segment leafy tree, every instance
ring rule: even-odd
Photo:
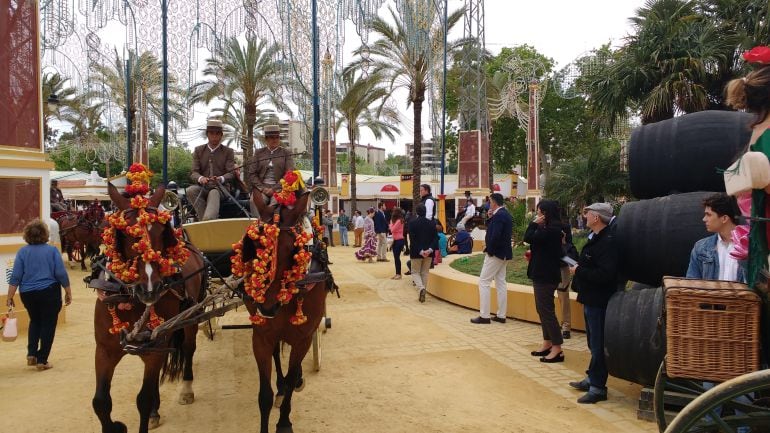
[[[562,162],[554,168],[545,186],[545,196],[558,201],[565,208],[580,208],[593,202],[616,200],[630,195],[629,191],[627,174],[620,171],[619,150],[618,142],[604,141],[590,148],[588,152],[578,153],[571,158]]]
[[[377,175],[378,173],[376,168],[371,164],[361,157],[356,155],[356,160],[355,164],[357,168],[357,174],[368,175]],[[341,154],[337,156],[337,165],[340,167],[350,166],[349,158],[350,154],[349,153],[345,154]],[[352,206],[351,209],[355,209]]]
[[[178,145],[170,145],[168,148],[168,180],[176,182],[179,187],[187,187],[191,184],[190,174],[192,170],[192,153],[183,147]],[[149,149],[149,158],[150,168],[154,173],[152,183],[154,187],[162,182],[162,145],[156,144]]]
[[[131,142],[138,143],[144,150],[148,147],[151,130],[150,118],[163,119],[162,63],[152,52],[146,51],[138,56],[131,50],[128,54],[128,61],[130,65],[130,77],[126,76],[125,60],[115,49],[111,63],[102,64],[97,63],[92,65],[92,77],[95,81],[103,84],[104,89],[91,92],[85,95],[86,99],[90,101],[106,99],[103,92],[109,93],[109,100],[124,112],[128,108],[133,129],[137,138]],[[168,79],[169,85],[169,98],[168,102],[169,112],[169,120],[183,126],[186,125],[185,107],[182,103],[185,92],[178,86],[176,77],[169,73]],[[126,96],[126,81],[130,83],[131,92],[127,100]],[[143,128],[137,128],[139,119]]]
[[[388,176],[399,175],[403,171],[410,169],[411,165],[411,161],[406,155],[398,155],[391,153],[389,153],[384,161],[377,166],[377,175]]]
[[[431,47],[438,46],[443,47],[443,27],[437,26],[430,34],[426,50],[419,50],[413,40],[415,30],[407,26],[391,7],[390,12],[391,18],[387,21],[380,17],[376,17],[371,24],[371,29],[380,38],[372,44],[358,48],[353,53],[359,58],[347,67],[351,69],[359,69],[371,62],[374,73],[380,74],[390,82],[392,88],[406,88],[409,93],[406,107],[413,106],[413,138],[414,148],[412,169],[413,197],[415,204],[419,201],[419,186],[421,182],[422,108],[431,72],[431,66],[443,61],[443,50],[432,50]],[[465,10],[461,9],[449,14],[446,26],[449,32],[463,16]],[[448,49],[453,49],[463,42],[452,43]],[[388,21],[395,23],[392,26]]]
[[[640,114],[643,124],[669,119],[678,113],[687,113],[720,107],[722,101],[721,88],[717,94],[709,94],[711,83],[719,81],[725,66],[733,61],[735,49],[739,41],[735,34],[726,34],[720,31],[718,24],[698,12],[697,2],[681,0],[648,0],[632,19],[635,33],[627,37],[626,44],[616,52],[602,75],[591,84],[591,97],[599,113],[605,113],[606,122],[611,128],[617,120],[626,117],[628,108]]]
[[[55,131],[51,130],[48,125],[53,118],[62,121],[62,116],[72,112],[77,93],[76,89],[67,85],[69,78],[65,77],[58,73],[47,72],[43,74],[41,82],[43,103],[43,123],[44,137],[45,141],[51,140],[55,134]],[[49,110],[47,99],[52,95],[56,95],[59,102],[59,107],[55,110]]]
[[[382,84],[383,78],[377,74],[364,76],[354,68],[344,74],[338,82],[339,86],[340,101],[336,108],[338,115],[335,130],[345,127],[349,140],[349,154],[355,154],[355,148],[361,129],[369,129],[377,139],[381,139],[383,135],[394,141],[398,116],[397,111],[385,105],[384,102],[389,94],[389,90]],[[356,209],[356,158],[349,158],[350,166],[350,177],[351,209]]]
[[[236,131],[244,131],[246,139],[243,145],[244,161],[248,161],[254,153],[254,129],[259,117],[258,105],[269,102],[280,111],[289,111],[288,106],[280,99],[281,78],[280,80],[281,63],[275,60],[280,50],[280,45],[260,39],[248,38],[244,47],[237,38],[231,38],[216,49],[213,56],[206,60],[206,67],[203,72],[209,79],[200,83],[192,90],[191,103],[202,102],[207,104],[216,98],[223,99],[228,106],[243,106],[243,114],[233,116],[232,123],[240,125]]]

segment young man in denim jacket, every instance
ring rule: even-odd
[[[737,223],[737,217],[740,213],[735,198],[724,193],[718,193],[708,197],[703,201],[704,211],[703,221],[706,226],[707,231],[714,234],[696,242],[691,252],[689,265],[685,277],[692,278],[716,280],[745,281],[745,264],[729,255],[733,249],[732,232]]]

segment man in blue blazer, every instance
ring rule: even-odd
[[[506,323],[507,299],[507,289],[506,276],[507,262],[512,259],[512,247],[511,243],[513,222],[511,215],[503,205],[505,200],[502,195],[494,192],[490,196],[490,208],[487,223],[484,252],[486,253],[479,280],[480,312],[479,316],[470,320],[473,324],[488,324],[493,320],[500,323]],[[497,313],[495,317],[490,316],[490,296],[491,284],[494,279],[497,292]]]
[[[387,252],[387,234],[389,229],[385,211],[386,207],[384,202],[380,202],[378,209],[375,213],[373,219],[375,232],[377,237],[377,262],[385,262],[389,261],[386,256]]]

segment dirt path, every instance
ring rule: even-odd
[[[429,297],[425,304],[419,304],[410,280],[392,281],[393,263],[363,264],[354,261],[352,247],[331,248],[333,267],[343,298],[329,297],[328,308],[333,327],[322,338],[322,371],[312,371],[312,354],[305,359],[306,389],[294,397],[292,419],[296,432],[470,432],[478,430],[501,432],[655,432],[654,424],[635,420],[639,386],[614,380],[610,382],[610,401],[592,407],[575,404],[578,393],[570,390],[565,383],[580,378],[588,362],[584,335],[577,333],[565,345],[566,363],[545,365],[528,355],[537,346],[540,333],[538,325],[515,321],[487,326],[471,325],[468,320],[475,312]],[[67,313],[67,323],[58,328],[51,359],[56,368],[43,372],[25,367],[25,335],[13,343],[0,343],[0,411],[3,415],[2,432],[99,432],[99,424],[90,406],[94,386],[92,321],[94,294],[80,283],[83,273],[71,270],[74,300]],[[161,432],[257,432],[259,416],[256,400],[258,381],[248,330],[219,331],[212,342],[200,334],[195,363],[195,404],[183,407],[176,403],[178,384],[166,384],[161,389]],[[134,402],[141,376],[141,361],[127,355],[118,367],[112,389],[114,418],[125,422],[131,431],[136,431],[138,418]],[[247,323],[243,308],[222,318],[220,323]],[[272,411],[271,426],[277,421],[277,411]]]

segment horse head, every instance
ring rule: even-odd
[[[167,213],[157,210],[166,189],[161,186],[147,199],[141,196],[125,197],[110,183],[108,187],[109,195],[118,210],[109,217],[111,227],[106,230],[112,237],[108,246],[108,267],[125,286],[130,287],[135,297],[144,304],[151,305],[158,301],[169,289],[170,285],[165,282],[164,278],[177,273],[180,257],[175,256],[180,246]],[[137,201],[147,200],[143,205],[137,205]],[[108,243],[107,236],[104,243]]]
[[[299,236],[303,234],[303,219],[306,214],[309,192],[298,194],[295,203],[291,206],[268,206],[264,202],[260,193],[253,193],[252,198],[259,213],[259,219],[265,230],[278,230],[274,249],[270,253],[270,259],[274,264],[274,273],[272,273],[272,279],[266,282],[267,286],[262,294],[263,302],[257,301],[259,313],[265,317],[273,317],[281,303],[289,302],[281,300],[281,293],[286,290],[286,280],[285,275],[290,272],[296,261],[297,254],[300,250],[295,243]],[[248,263],[259,257],[260,250],[266,250],[264,242],[251,238],[247,232],[243,239],[242,259],[243,263]],[[272,224],[272,228],[266,229]]]

